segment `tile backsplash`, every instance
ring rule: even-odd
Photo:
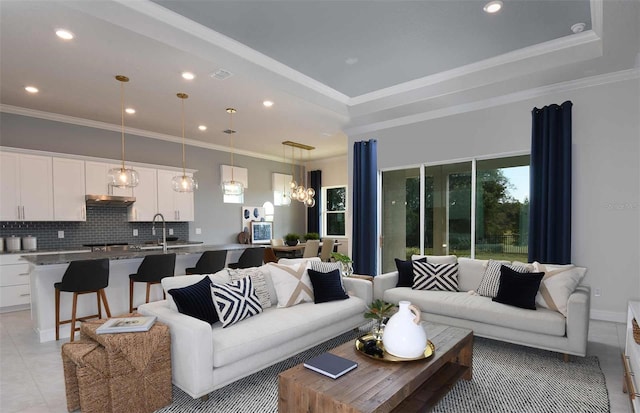
[[[58,221],[54,222],[26,221],[22,222],[10,221],[0,222],[0,237],[6,238],[13,235],[20,237],[31,235],[37,238],[37,249],[76,248],[84,244],[97,243],[124,242],[131,244],[138,244],[162,238],[162,223],[156,222],[156,236],[152,235],[152,222],[127,222],[127,207],[95,207],[87,206],[87,222],[64,222]],[[172,222],[166,224],[167,236],[169,236],[169,229],[173,229],[173,236],[177,236],[181,240],[189,240],[189,225],[185,222]],[[58,238],[58,231],[64,231],[64,238]],[[133,236],[134,229],[138,229],[138,236]]]

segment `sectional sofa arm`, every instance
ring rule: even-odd
[[[345,289],[348,293],[356,296],[362,299],[367,305],[373,301],[373,289],[372,282],[367,280],[360,279],[354,278],[344,277],[343,280]]]
[[[212,326],[203,321],[180,313],[171,309],[167,301],[163,300],[144,304],[138,307],[138,312],[144,315],[151,315],[156,316],[157,320],[169,326],[171,339],[172,375],[174,384],[177,384],[192,397],[196,398],[208,393],[208,389],[212,387],[213,352],[212,343]]]
[[[582,356],[586,355],[586,349],[588,337],[588,331],[590,315],[590,288],[587,286],[579,286],[569,297],[567,304],[567,317],[566,321],[567,337],[570,343],[570,347]]]
[[[396,287],[398,280],[398,274],[397,270],[392,272],[386,273],[374,277],[373,294],[373,299],[383,299],[384,293],[387,290]]]

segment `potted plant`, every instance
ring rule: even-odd
[[[342,267],[342,275],[346,277],[350,276],[353,272],[352,262],[351,258],[344,254],[336,252],[332,252],[331,255],[334,261],[341,263]]]
[[[311,240],[319,240],[320,238],[319,234],[315,232],[309,232],[304,235],[304,238],[306,241]]]
[[[381,340],[385,323],[392,314],[393,310],[395,309],[395,305],[380,299],[377,299],[367,306],[368,309],[363,316],[367,319],[373,319],[375,323],[372,333],[376,340]]]
[[[298,234],[294,233],[289,233],[285,235],[285,241],[288,246],[294,246],[298,244],[300,236]]]

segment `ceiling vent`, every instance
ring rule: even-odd
[[[210,76],[219,80],[224,80],[233,75],[232,73],[224,69],[220,68],[211,73]]]

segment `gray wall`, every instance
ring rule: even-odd
[[[4,146],[113,159],[121,159],[120,134],[116,132],[12,114],[0,113],[0,145]],[[195,195],[195,221],[189,224],[189,239],[214,244],[236,242],[237,235],[242,229],[240,204],[223,204],[220,186],[220,164],[230,164],[230,153],[196,147],[186,146],[187,168],[199,170],[195,175],[200,186]],[[236,155],[234,165],[249,169],[249,188],[245,191],[245,206],[262,206],[265,201],[273,201],[271,182],[273,172],[289,173],[292,168],[289,164],[244,156]],[[126,135],[126,161],[176,167],[181,167],[181,146],[176,143],[132,135]],[[274,237],[282,237],[288,232],[305,233],[305,208],[301,204],[288,207],[275,206]],[[195,235],[195,227],[203,230],[201,235]],[[240,133],[236,139],[241,139]]]
[[[624,321],[628,299],[640,299],[640,82],[636,79],[560,92],[509,104],[383,130],[349,138],[350,163],[352,163],[352,149],[354,141],[378,139],[378,167],[381,169],[530,150],[531,112],[533,108],[569,100],[573,101],[573,137],[572,256],[575,264],[589,268],[584,283],[601,290],[601,297],[592,296],[592,317],[597,318]],[[351,164],[349,170],[352,183]]]

